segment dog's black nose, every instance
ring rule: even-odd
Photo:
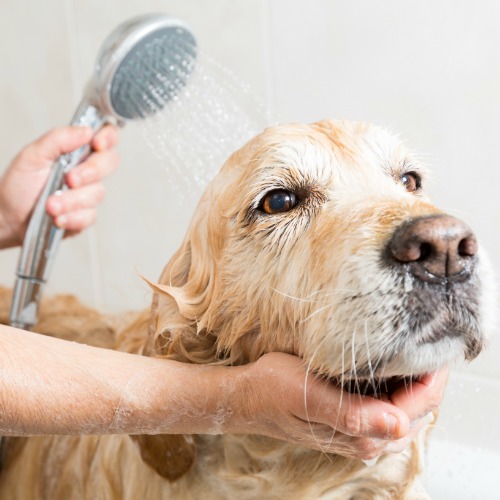
[[[389,254],[398,264],[407,265],[415,277],[428,282],[440,282],[444,279],[456,280],[467,279],[471,274],[472,266],[478,247],[476,239],[471,229],[463,222],[449,215],[433,215],[410,220],[397,228],[388,246]]]

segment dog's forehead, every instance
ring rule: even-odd
[[[231,214],[242,207],[257,206],[265,193],[277,189],[283,189],[298,193],[321,192],[323,198],[330,196],[342,196],[351,191],[392,193],[400,197],[401,186],[400,179],[405,172],[416,171],[422,177],[427,178],[427,169],[422,167],[415,157],[397,137],[383,128],[362,122],[324,120],[311,124],[280,125],[267,129],[230,156],[205,194],[225,213],[229,210]]]
[[[412,154],[398,138],[385,129],[361,122],[337,121],[328,120],[306,125],[288,125],[275,127],[265,130],[249,147],[250,157],[245,164],[249,180],[253,181],[257,178],[267,178],[284,173],[309,176],[319,181],[337,180],[340,175],[350,172],[357,173],[374,172],[390,173],[403,164],[413,160]]]

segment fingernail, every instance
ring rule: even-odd
[[[397,434],[398,428],[398,421],[396,417],[392,414],[386,413],[384,415],[385,423],[386,421],[387,437],[390,439],[395,438],[393,437]]]
[[[97,139],[93,141],[92,145],[94,150],[98,151],[102,151],[108,148],[108,140],[104,137],[98,137]]]
[[[63,215],[56,217],[55,221],[55,225],[60,228],[64,228],[67,222],[67,216]]]

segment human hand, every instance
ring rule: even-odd
[[[70,189],[60,192],[49,197],[46,206],[47,213],[53,218],[55,225],[66,230],[67,234],[76,234],[92,224],[96,220],[97,206],[104,196],[104,188],[100,181],[118,167],[118,156],[115,149],[118,139],[117,127],[106,126],[93,137],[93,131],[88,127],[68,126],[54,129],[24,148],[11,163],[0,181],[0,248],[22,244],[30,216],[45,184],[53,164],[61,155],[72,151],[90,142],[93,151],[87,159],[68,173],[65,180]]]
[[[386,453],[402,451],[429,420],[424,417],[440,404],[447,377],[446,370],[414,383],[411,391],[399,387],[391,396],[391,400],[382,401],[369,396],[353,395],[308,373],[301,359],[284,353],[271,353],[265,355],[256,362],[248,366],[248,370],[239,379],[239,389],[234,393],[241,395],[241,401],[231,404],[233,415],[227,423],[226,432],[262,434],[311,448],[348,457],[369,460]]]

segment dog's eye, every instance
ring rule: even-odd
[[[260,204],[259,208],[268,214],[274,214],[279,213],[286,212],[294,208],[297,204],[297,199],[294,193],[284,190],[278,189],[280,190],[274,190],[266,194],[262,200]]]
[[[413,172],[406,172],[401,176],[401,180],[403,184],[408,192],[413,192],[418,191],[421,187],[421,177],[417,173]]]

